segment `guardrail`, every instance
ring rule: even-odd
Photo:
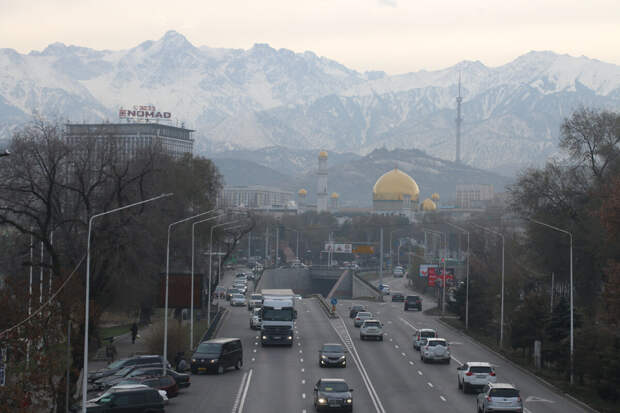
[[[373,290],[379,294],[382,294],[382,291],[380,290],[374,285],[368,281],[366,280],[357,273],[354,273],[353,275],[356,279],[360,281]]]
[[[226,310],[222,307],[219,307],[217,312],[213,318],[213,320],[211,324],[206,331],[201,340],[201,342],[207,340],[211,339],[214,334],[223,315]]]
[[[317,298],[322,308],[325,311],[326,315],[330,318],[338,318],[337,314],[336,314],[332,311],[332,307],[321,294],[313,294],[310,296]]]

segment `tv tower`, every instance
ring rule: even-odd
[[[462,121],[461,112],[461,105],[462,101],[461,90],[461,75],[459,71],[458,94],[457,98],[456,96],[457,108],[456,129],[456,151],[455,162],[460,164],[461,160],[461,125]]]

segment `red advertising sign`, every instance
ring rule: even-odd
[[[449,283],[454,280],[454,268],[446,268],[446,273],[444,277],[443,271],[443,267],[428,267],[428,286],[434,287],[436,284],[443,285],[442,283],[445,279]]]

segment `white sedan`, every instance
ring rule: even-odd
[[[230,301],[231,306],[245,306],[246,304],[246,299],[244,295],[242,294],[237,293],[233,293],[231,298]]]

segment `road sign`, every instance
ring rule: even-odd
[[[337,304],[337,300],[336,298],[332,298],[331,300],[331,304],[335,306]]]
[[[374,247],[370,245],[361,245],[354,247],[352,251],[353,253],[362,254],[374,254]]]

